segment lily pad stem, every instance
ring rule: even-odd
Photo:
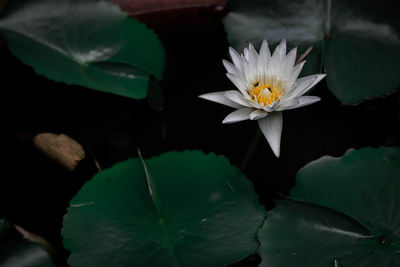
[[[262,135],[261,131],[260,131],[259,127],[257,127],[252,140],[251,144],[250,144],[246,153],[241,163],[240,167],[240,171],[243,172],[244,172],[247,167],[249,162],[253,155],[255,151],[259,141]]]
[[[296,61],[295,64],[296,65],[302,61],[313,51],[314,47],[313,46],[309,46],[311,47],[308,47],[306,51],[302,54],[298,56]]]

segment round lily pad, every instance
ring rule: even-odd
[[[260,244],[259,252],[262,258],[261,266],[366,266],[379,266],[388,267],[400,265],[400,217],[398,211],[400,207],[400,147],[382,147],[377,149],[371,148],[366,148],[359,150],[350,150],[342,158],[325,157],[310,163],[300,170],[297,176],[296,185],[290,192],[290,200],[278,202],[276,206],[270,213],[263,227],[258,233]]]
[[[95,175],[91,181],[87,182],[71,202],[64,220],[63,234],[65,247],[72,252],[68,262],[70,266],[219,266],[224,266],[255,252],[258,246],[254,235],[265,217],[265,211],[258,201],[258,197],[254,194],[251,182],[223,157],[212,154],[206,155],[198,151],[190,152],[170,152],[145,161],[137,158],[120,163]]]

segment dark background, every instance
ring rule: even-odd
[[[257,123],[251,120],[222,126],[221,121],[233,109],[200,99],[198,95],[209,92],[235,89],[227,78],[222,63],[223,58],[228,59],[228,44],[221,20],[226,10],[196,9],[173,14],[173,23],[166,24],[160,16],[141,16],[158,34],[167,55],[165,76],[159,83],[165,96],[165,105],[163,111],[156,111],[149,107],[147,100],[130,99],[81,87],[54,82],[36,74],[30,66],[25,65],[12,55],[4,41],[0,41],[0,63],[2,102],[3,153],[3,168],[0,190],[0,215],[32,232],[42,236],[62,249],[61,229],[63,216],[70,200],[84,182],[96,172],[95,159],[103,169],[131,157],[136,157],[138,147],[146,158],[158,155],[166,151],[199,149],[226,156],[233,164],[241,168],[254,185],[262,203],[269,209],[274,206],[272,200],[286,194],[295,183],[295,175],[302,166],[324,155],[341,156],[348,149],[369,146],[398,146],[400,134],[400,93],[396,92],[387,96],[366,101],[358,105],[348,106],[341,104],[328,89],[324,80],[313,89],[312,95],[320,96],[322,101],[307,107],[283,112],[284,121],[280,159],[275,157],[263,136],[254,142],[258,129]],[[84,146],[87,156],[73,172],[67,172],[32,146],[32,137],[41,132],[65,133]],[[243,160],[252,142],[256,148],[247,164],[243,164]],[[257,258],[253,257],[242,263],[243,266],[256,265]],[[65,250],[59,265],[63,265],[68,254]]]

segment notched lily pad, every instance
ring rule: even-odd
[[[72,252],[68,262],[70,266],[213,266],[222,266],[231,263],[255,252],[257,245],[255,234],[265,216],[265,211],[258,201],[258,197],[254,194],[251,182],[223,157],[218,157],[213,154],[205,155],[197,150],[190,152],[170,152],[145,161],[137,158],[120,163],[94,176],[72,200],[64,221],[63,235],[65,247]]]
[[[79,1],[65,0],[26,0],[24,1],[10,1],[2,13],[0,19],[0,29],[14,55],[34,68],[36,72],[56,81],[79,85],[98,90],[133,98],[142,98],[146,97],[149,73],[153,74],[160,80],[164,65],[164,51],[155,33],[139,22],[130,18],[116,6],[106,1],[86,0]]]
[[[303,53],[308,46],[318,47],[309,56],[303,75],[319,72],[326,71],[328,87],[341,102],[348,104],[354,104],[366,99],[387,94],[397,89],[400,85],[400,70],[397,65],[400,60],[400,23],[393,18],[397,18],[395,1],[384,0],[378,3],[371,1],[326,0],[322,1],[316,0],[275,0],[269,1],[253,0],[247,1],[231,0],[229,7],[231,11],[224,20],[224,25],[231,45],[241,51],[248,42],[259,44],[263,39],[267,39],[270,43],[278,43],[281,39],[286,38],[291,46],[299,46],[299,52]]]
[[[263,260],[261,266],[371,266],[379,266],[388,267],[400,265],[400,217],[398,211],[400,207],[400,147],[382,147],[377,149],[367,148],[355,151],[348,151],[342,158],[325,157],[310,163],[298,172],[296,185],[291,191],[289,200],[278,202],[275,208],[270,212],[267,220],[258,235],[261,244],[259,252]]]

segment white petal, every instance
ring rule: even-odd
[[[251,83],[256,82],[258,77],[257,78],[258,72],[257,73],[258,62],[257,64],[258,59],[258,55],[252,44],[250,44],[249,47],[249,70],[248,77],[249,77],[248,81]]]
[[[291,66],[289,67],[293,67],[294,66],[297,54],[297,47],[294,48],[287,54],[286,59],[286,65]]]
[[[253,45],[250,42],[249,47],[249,61],[251,64],[251,61],[256,62],[258,57],[258,54]]]
[[[294,105],[288,105],[281,108],[280,110],[287,110],[294,109],[312,104],[321,100],[319,97],[315,96],[302,96],[298,98],[296,98],[296,99],[298,103]],[[289,100],[288,102],[290,102]]]
[[[285,101],[281,101],[277,107],[276,110],[278,111],[282,111],[288,109],[292,109],[290,108],[296,106],[299,102],[298,98],[293,98]]]
[[[223,124],[239,122],[239,121],[248,120],[249,118],[250,112],[251,114],[254,109],[252,108],[241,108],[243,109],[239,109],[231,113],[227,116],[226,116],[222,122]]]
[[[225,96],[230,100],[240,105],[248,107],[252,107],[252,105],[250,105],[248,100],[239,92],[234,90],[230,90],[232,91],[227,91],[225,92]]]
[[[239,104],[228,99],[225,95],[226,92],[229,92],[227,91],[221,91],[219,92],[214,92],[201,95],[199,97],[203,99],[218,103],[235,108],[242,108],[243,106]]]
[[[248,103],[253,107],[256,109],[260,109],[268,112],[272,112],[273,110],[273,108],[270,108],[274,106],[274,103],[273,103],[268,106],[264,106],[263,104],[259,104],[255,102],[254,103],[251,99],[247,101],[249,102]]]
[[[280,67],[286,57],[286,41],[287,40],[283,39],[280,44],[276,47],[274,51],[271,59],[268,65],[268,72],[269,76],[276,77],[279,79],[282,79],[280,71]]]
[[[286,85],[287,85],[287,88],[291,88],[294,83],[297,79],[303,67],[306,62],[305,60],[299,63],[293,68],[289,78]]]
[[[293,67],[294,66],[297,53],[297,48],[293,48],[288,54],[282,62],[280,67],[281,79],[287,81],[289,80],[292,73]]]
[[[291,88],[291,91],[287,93],[287,98],[289,99],[295,97],[301,96],[307,92],[320,81],[327,75],[325,74],[317,74],[308,76],[298,79],[295,83],[294,88]]]
[[[243,82],[243,79],[237,76],[230,73],[227,73],[227,76],[231,81],[239,90],[243,95],[247,94],[246,85],[244,80]]]
[[[228,73],[235,74],[233,75],[238,75],[240,73],[238,69],[232,64],[228,61],[223,59],[222,61],[224,66]]]
[[[279,54],[281,61],[285,59],[286,55],[286,41],[284,38],[276,48],[274,52],[274,53],[277,52]]]
[[[263,40],[263,42],[261,46],[259,55],[257,63],[257,69],[258,77],[260,82],[263,83],[265,82],[263,78],[266,76],[267,71],[268,63],[271,57],[271,56],[267,41],[265,40]]]
[[[262,109],[268,112],[270,112],[275,111],[269,106],[265,106],[263,107],[262,108]]]
[[[254,82],[255,76],[256,71],[253,66],[250,65],[249,61],[249,54],[248,49],[245,48],[245,51],[247,51],[247,56],[248,58],[246,60],[243,56],[243,75],[244,79],[247,84],[251,84]]]
[[[277,53],[277,49],[276,48],[272,56],[270,62],[269,60],[267,70],[268,76],[272,77],[276,77],[279,71],[280,65],[280,57],[278,51]]]
[[[269,113],[267,111],[259,109],[255,110],[250,114],[250,120],[256,120],[266,117]]]
[[[249,61],[249,52],[248,48],[244,48],[243,55],[246,60]]]
[[[302,92],[311,86],[316,79],[317,78],[313,75],[309,75],[311,76],[306,76],[301,78],[297,80],[296,81],[294,85],[289,91],[287,94],[289,98],[289,96],[292,98],[301,95],[301,91]]]
[[[268,111],[268,109],[272,111],[276,110],[276,109],[279,104],[281,100],[277,100],[279,101],[275,101],[270,104],[269,105],[264,107],[264,109]]]
[[[263,109],[263,105],[257,103],[250,100],[249,103],[256,109]]]
[[[326,77],[326,74],[315,74],[315,76],[317,76],[316,80],[314,80],[313,84],[307,89],[308,90],[303,93],[303,94],[307,92],[307,91],[313,87],[318,83],[324,78]]]
[[[276,157],[279,157],[280,153],[280,147],[282,128],[282,113],[280,112],[272,112],[266,117],[258,120],[258,123],[260,128],[267,140]]]
[[[231,47],[229,47],[229,52],[233,62],[236,67],[241,71],[243,70],[242,61],[242,57]]]
[[[267,59],[269,59],[271,56],[268,44],[269,43],[265,40],[263,40],[260,50],[259,55],[260,58],[264,60]]]

